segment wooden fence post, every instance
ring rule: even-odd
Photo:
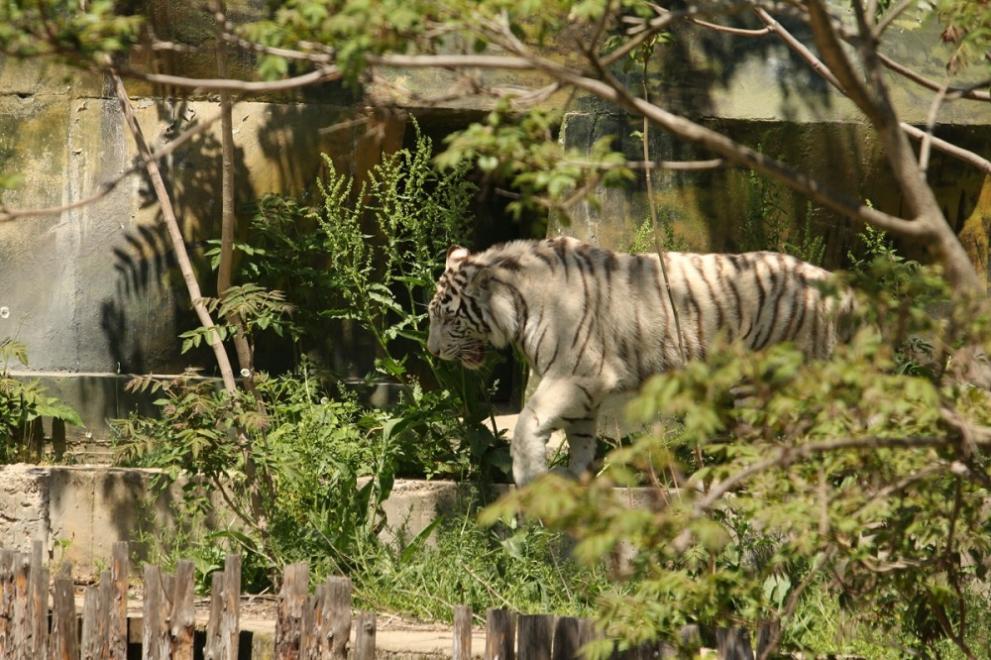
[[[241,555],[228,554],[225,559],[223,579],[223,615],[220,622],[220,654],[215,660],[237,660],[239,652],[239,611],[241,588]]]
[[[14,591],[13,572],[14,553],[0,548],[0,657],[8,657],[11,653],[13,642],[12,636]]]
[[[169,632],[166,620],[169,607],[164,595],[165,577],[158,566],[144,565],[144,600],[143,605],[142,656],[143,660],[169,660],[171,653]]]
[[[487,615],[485,660],[514,660],[515,654],[515,631],[513,615],[508,609],[488,609]]]
[[[352,584],[350,579],[342,577],[330,577],[326,583],[325,603],[323,611],[324,621],[321,628],[329,643],[330,651],[330,657],[336,660],[347,660],[352,620]]]
[[[30,589],[32,620],[32,642],[31,653],[33,658],[43,659],[47,657],[48,653],[49,623],[48,618],[49,610],[48,606],[49,572],[43,558],[43,542],[34,540],[32,547],[30,581]]]
[[[30,608],[31,604],[29,585],[30,561],[28,556],[17,553],[14,560],[14,598],[12,638],[14,644],[11,653],[6,657],[16,660],[30,660],[31,650],[33,645],[31,635],[33,627]]]
[[[101,619],[99,608],[99,586],[88,586],[85,590],[82,617],[82,627],[80,651],[82,660],[102,660],[100,653],[100,641],[97,628]]]
[[[171,627],[169,633],[172,649],[172,660],[193,660],[194,624],[195,624],[193,596],[194,584],[194,567],[192,562],[186,560],[177,562],[171,601],[171,609],[169,620]]]
[[[303,605],[301,625],[300,658],[306,660],[319,657],[318,652],[320,631],[317,627],[317,623],[320,619],[319,614],[322,610],[324,585],[318,585],[315,592],[307,597]]]
[[[222,571],[216,571],[211,574],[211,584],[210,607],[204,649],[204,660],[218,660],[221,656],[220,631],[221,619],[223,615],[223,587],[224,575]]]
[[[582,645],[580,621],[574,617],[559,617],[555,626],[552,648],[552,660],[575,660],[578,656]]]
[[[71,573],[71,564],[65,562],[59,575],[54,582],[52,632],[50,640],[50,659],[55,660],[75,660],[79,657],[77,636],[78,632],[72,578],[67,576]]]
[[[553,630],[553,615],[519,615],[517,626],[517,660],[551,660],[551,649]]]
[[[356,644],[354,660],[375,660],[376,627],[376,616],[374,612],[365,612],[359,614],[356,629]]]
[[[301,631],[304,605],[307,599],[308,585],[308,566],[304,561],[286,566],[283,575],[283,582],[279,597],[275,635],[275,657],[279,660],[296,660],[300,659],[302,638]]]
[[[99,656],[101,660],[109,659],[110,651],[110,617],[113,598],[113,589],[111,573],[108,569],[101,573],[98,589],[98,613],[100,620],[97,629],[99,644]]]
[[[108,620],[108,648],[110,660],[126,660],[128,639],[127,624],[127,604],[129,561],[129,546],[127,542],[117,542],[113,544],[110,577],[112,593],[107,614]]]
[[[454,622],[453,637],[452,660],[471,660],[472,642],[472,610],[469,606],[463,605],[459,605],[454,608]]]

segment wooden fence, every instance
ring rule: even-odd
[[[0,660],[124,660],[131,657],[146,660],[232,660],[252,657],[251,637],[241,632],[239,623],[241,558],[237,555],[227,555],[224,570],[212,573],[209,618],[204,632],[195,628],[193,563],[178,561],[174,573],[163,572],[158,566],[144,565],[142,617],[127,617],[129,568],[127,543],[114,544],[110,568],[102,573],[97,584],[85,588],[81,617],[77,611],[70,564],[62,564],[50,584],[48,567],[44,564],[42,543],[35,542],[30,555],[0,550]],[[279,660],[372,660],[375,656],[376,614],[352,612],[352,587],[349,578],[330,577],[310,593],[307,564],[287,565],[277,603],[273,656]],[[596,636],[591,621],[569,617],[516,614],[504,609],[491,609],[486,616],[485,660],[575,660],[581,646]],[[454,609],[452,660],[472,659],[472,610],[464,605]],[[748,633],[741,630],[716,631],[717,657],[728,660],[753,659]],[[656,644],[614,654],[614,660],[641,660],[674,656],[669,646]]]

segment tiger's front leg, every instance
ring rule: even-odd
[[[526,404],[517,421],[511,445],[514,481],[519,486],[525,485],[547,470],[545,447],[552,431],[559,428],[566,428],[570,449],[569,471],[576,475],[581,473],[591,461],[594,455],[595,413],[597,409],[597,392],[590,383],[572,380],[558,380],[544,379],[539,385]]]
[[[585,416],[581,418],[565,418],[566,425],[565,430],[569,445],[569,458],[568,471],[575,477],[579,477],[589,468],[595,457],[596,441],[596,411],[592,410]]]

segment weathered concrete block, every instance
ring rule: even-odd
[[[48,469],[25,464],[0,465],[0,543],[4,548],[21,552],[30,552],[33,541],[40,540],[47,543],[50,539]]]

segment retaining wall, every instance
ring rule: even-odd
[[[175,506],[180,496],[181,483],[164,490],[153,488],[153,480],[162,474],[160,470],[83,465],[77,466],[39,466],[27,464],[0,466],[0,539],[5,548],[28,553],[33,540],[42,540],[50,559],[72,561],[75,575],[94,576],[109,560],[114,542],[127,540],[141,556],[143,535],[168,535],[182,523]],[[383,503],[387,521],[383,536],[387,541],[414,536],[425,528],[439,515],[464,511],[473,496],[469,488],[451,481],[400,480],[395,481],[391,496]],[[212,529],[236,526],[236,519],[219,502],[215,502],[216,516],[207,523]],[[649,489],[629,489],[620,493],[633,506],[646,504],[651,496]],[[508,486],[496,486],[497,492],[504,492]]]

